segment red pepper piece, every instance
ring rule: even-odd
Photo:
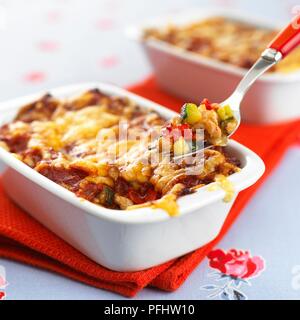
[[[207,110],[213,110],[212,104],[211,104],[209,100],[205,98],[201,103],[202,104],[204,104]]]
[[[172,138],[176,141],[180,138],[184,136],[186,140],[191,140],[193,136],[193,133],[191,128],[189,124],[182,124],[180,125],[169,125],[162,130],[162,136]]]
[[[138,193],[138,192],[131,188],[128,193],[129,198],[136,204],[143,204],[143,203],[156,200],[157,196],[157,192],[153,189],[148,189],[144,196],[142,195]]]

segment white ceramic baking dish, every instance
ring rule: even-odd
[[[188,101],[198,102],[207,97],[214,102],[220,102],[229,97],[246,72],[244,69],[195,54],[157,40],[150,40],[144,41],[142,37],[144,29],[150,27],[163,28],[171,23],[175,25],[185,25],[211,17],[220,16],[252,24],[259,27],[272,28],[279,28],[283,26],[257,18],[236,11],[220,9],[196,9],[189,11],[151,20],[137,27],[131,27],[127,29],[127,35],[141,43],[153,67],[158,84],[167,91]],[[242,105],[242,118],[244,122],[261,123],[267,123],[282,122],[300,117],[299,99],[300,95],[300,71],[287,74],[266,74],[257,81],[246,97]]]
[[[2,183],[7,193],[15,202],[39,221],[63,239],[96,262],[110,269],[120,271],[131,271],[142,270],[162,263],[190,252],[208,243],[217,236],[224,222],[233,203],[223,203],[224,194],[223,190],[209,191],[207,186],[193,194],[178,199],[181,215],[173,219],[164,211],[147,208],[130,211],[120,211],[107,209],[77,197],[71,192],[41,175],[18,160],[8,152],[0,147],[0,159],[2,175]],[[228,148],[230,152],[241,160],[243,169],[229,178],[235,184],[236,194],[255,183],[264,172],[264,164],[258,156],[248,149],[234,141],[230,141]],[[68,97],[79,94],[88,89],[97,88],[110,95],[126,96],[138,103],[141,107],[154,109],[167,118],[173,117],[174,112],[126,91],[107,84],[90,83],[49,90],[53,95],[59,98]],[[12,119],[18,109],[23,105],[40,97],[44,93],[40,93],[35,95],[6,102],[0,104],[1,121],[0,125]]]

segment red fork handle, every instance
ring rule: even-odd
[[[274,49],[278,51],[282,54],[283,58],[285,57],[294,49],[300,44],[300,16],[298,15],[286,28],[281,31],[269,45],[268,48]]]

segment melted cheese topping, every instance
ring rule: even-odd
[[[252,66],[275,36],[278,34],[279,30],[273,30],[258,27],[245,23],[222,17],[212,17],[207,19],[189,24],[183,25],[170,25],[165,28],[152,28],[145,31],[144,37],[147,41],[153,39],[165,42],[190,52],[214,59],[240,67],[248,69]],[[297,48],[285,59],[272,68],[269,72],[274,72],[287,73],[297,71],[300,67],[300,48]]]
[[[177,196],[173,194],[167,194],[160,199],[154,202],[150,203],[146,203],[144,204],[131,206],[126,209],[128,210],[132,210],[149,207],[153,209],[161,209],[167,212],[170,216],[174,217],[179,215],[179,209],[178,205],[176,201],[177,200]]]
[[[195,168],[192,176],[188,176],[191,168],[182,164],[175,164],[158,152],[149,150],[149,146],[151,130],[160,133],[166,122],[157,113],[141,109],[132,102],[106,96],[96,91],[91,91],[76,100],[63,102],[55,100],[48,95],[36,102],[24,107],[19,113],[15,121],[0,128],[0,146],[11,152],[19,159],[45,176],[73,192],[78,196],[97,204],[114,209],[129,210],[146,207],[165,210],[171,217],[179,214],[178,206],[176,202],[177,198],[213,181],[217,171],[224,173],[224,180],[221,176],[216,178],[219,184],[227,190],[226,202],[234,192],[225,179],[226,176],[239,170],[231,163],[220,150],[205,150],[206,161],[203,167]],[[120,122],[127,120],[126,136],[122,138]]]
[[[208,192],[209,191],[213,192],[219,189],[221,189],[225,191],[224,203],[225,202],[227,203],[232,201],[235,195],[235,191],[233,183],[226,177],[222,175],[217,175],[215,179],[215,180],[217,184],[212,186],[208,188]]]

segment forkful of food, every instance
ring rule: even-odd
[[[241,122],[241,116],[240,107],[245,95],[259,77],[276,64],[287,56],[300,44],[300,16],[297,16],[290,24],[281,31],[269,45],[258,60],[243,78],[231,96],[222,103],[211,103],[205,98],[199,106],[192,103],[185,104],[182,108],[180,116],[176,117],[169,122],[164,128],[156,146],[160,147],[166,137],[171,143],[171,153],[174,161],[182,161],[189,157],[196,157],[200,154],[203,154],[203,150],[219,146],[225,146],[228,140],[237,130]],[[202,129],[203,135],[199,134]],[[153,145],[149,148],[153,149]]]

